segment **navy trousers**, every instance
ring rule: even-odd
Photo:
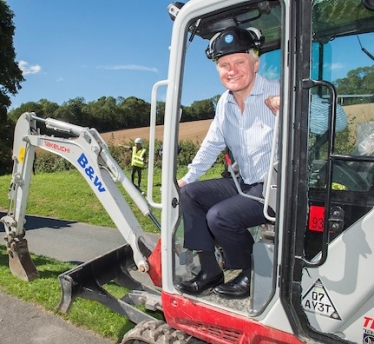
[[[214,251],[216,242],[221,246],[225,257],[225,267],[231,269],[246,269],[251,268],[251,257],[254,240],[248,229],[266,222],[263,212],[263,204],[238,194],[234,181],[230,178],[215,179],[195,182],[188,184],[181,188],[181,204],[184,222],[184,247],[191,250]],[[251,185],[241,183],[242,192],[258,197],[262,197],[263,183],[259,183]]]

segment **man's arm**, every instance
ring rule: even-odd
[[[330,103],[317,95],[312,95],[310,120],[310,124],[312,133],[321,135],[327,131],[328,125],[328,112]],[[335,128],[337,132],[343,131],[347,126],[347,117],[345,111],[341,105],[337,104],[336,109],[336,123]],[[265,101],[265,103],[273,113],[275,115],[280,107],[280,96],[269,96]]]
[[[322,135],[327,131],[329,125],[328,120],[329,111],[330,107],[330,102],[328,99],[324,99],[313,93],[311,102],[310,119],[310,129],[313,134]],[[339,132],[343,131],[347,126],[347,119],[346,114],[343,108],[337,103],[336,110],[336,116],[335,131]]]

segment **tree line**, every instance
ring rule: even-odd
[[[102,97],[95,101],[86,102],[84,98],[80,97],[66,101],[61,105],[43,98],[37,102],[28,102],[23,104],[17,108],[9,111],[8,117],[14,124],[20,116],[26,112],[34,112],[38,117],[45,118],[51,117],[60,120],[85,127],[96,128],[100,133],[149,126],[151,104],[143,100],[133,96],[127,98],[121,97],[116,98],[110,96],[106,97]],[[215,98],[196,101],[189,106],[182,106],[182,111],[181,122],[187,122],[214,118],[216,96]],[[163,124],[165,111],[165,102],[158,102],[156,112],[156,125]]]

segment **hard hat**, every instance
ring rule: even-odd
[[[216,60],[223,56],[235,53],[248,52],[252,49],[258,50],[264,42],[264,37],[261,32],[261,31],[255,28],[251,27],[247,29],[241,28],[236,26],[232,26],[216,34],[212,37],[206,50],[206,54],[209,59]]]
[[[142,144],[143,142],[144,141],[140,138],[136,138],[134,142],[137,143]]]

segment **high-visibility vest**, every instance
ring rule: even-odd
[[[144,156],[146,151],[144,148],[140,149],[137,152],[137,148],[134,146],[132,149],[132,158],[131,165],[134,166],[142,168],[144,167]]]

